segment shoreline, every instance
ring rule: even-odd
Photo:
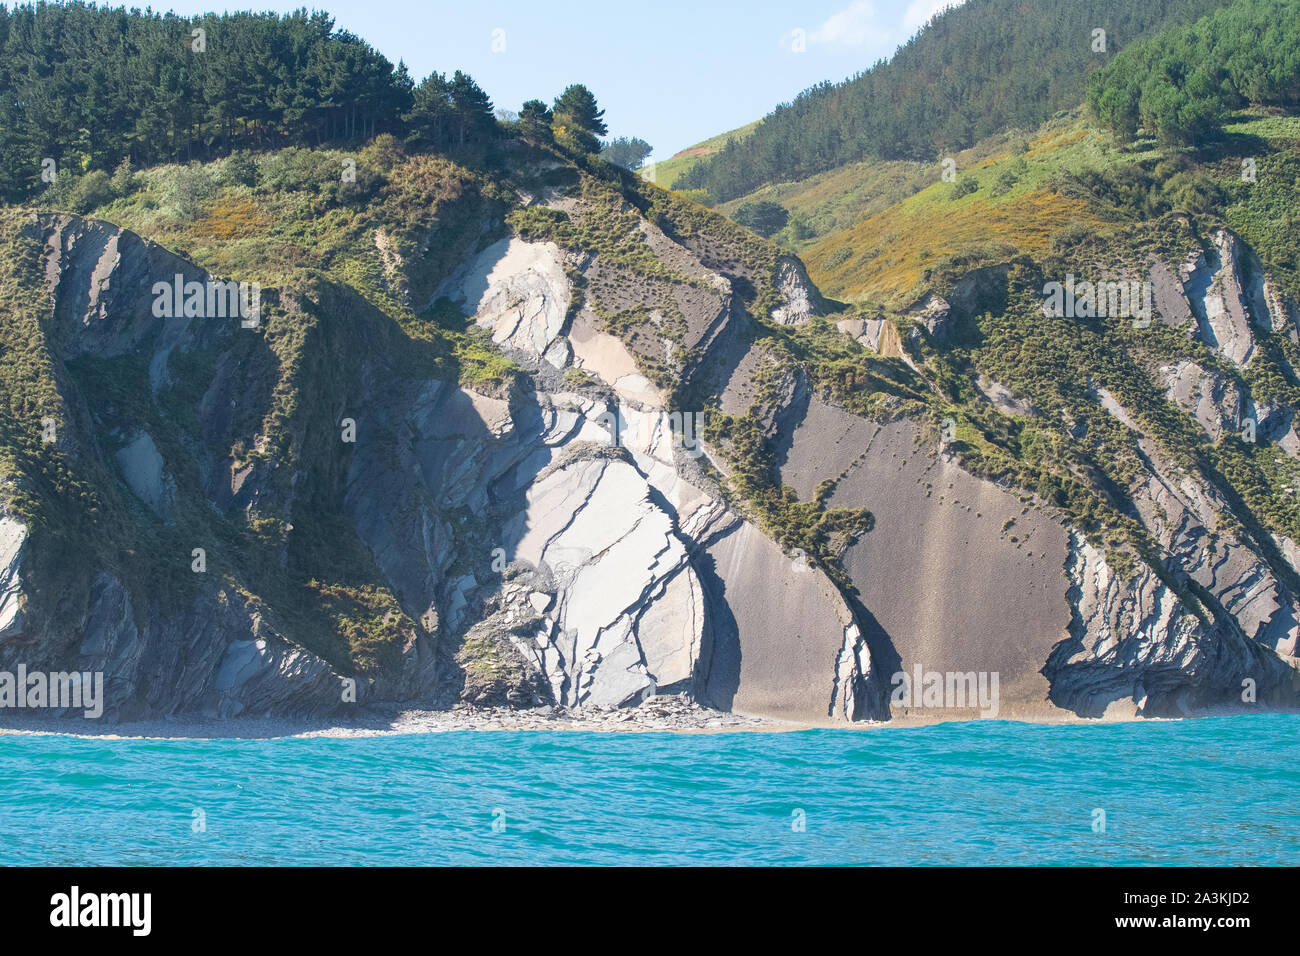
[[[1111,714],[1096,718],[1081,717],[1067,711],[1013,708],[1004,715],[981,718],[977,712],[939,715],[914,709],[894,714],[889,721],[819,722],[781,719],[714,710],[680,698],[665,696],[652,699],[634,708],[583,708],[575,710],[551,706],[528,709],[459,706],[449,710],[407,708],[373,709],[348,720],[281,717],[240,717],[224,718],[181,717],[119,722],[91,731],[75,718],[37,717],[0,724],[0,735],[59,736],[105,740],[253,740],[375,737],[456,732],[512,732],[529,731],[619,733],[742,733],[746,732],[781,733],[824,729],[858,731],[913,728],[988,720],[1043,725],[1093,725],[1150,721],[1156,722],[1242,714],[1241,709],[1168,718]]]
[[[570,731],[575,732],[659,732],[698,733],[813,729],[813,725],[718,711],[672,697],[658,697],[634,708],[583,708],[574,710],[551,706],[526,709],[461,705],[447,710],[412,708],[372,708],[353,718],[244,717],[212,718],[186,716],[104,724],[101,729],[89,730],[76,718],[37,717],[0,724],[0,735],[58,735],[88,739],[244,740],[310,738],[353,738],[460,732]]]

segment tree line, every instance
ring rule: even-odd
[[[402,62],[395,65],[358,36],[335,28],[333,19],[324,12],[210,14],[191,19],[145,11],[96,7],[79,1],[65,4],[36,3],[0,9],[0,162],[6,173],[0,195],[13,200],[31,194],[60,173],[116,169],[125,159],[135,166],[209,159],[238,150],[334,144],[390,133],[422,148],[450,149],[493,141],[503,134],[488,96],[467,73],[432,74],[416,85]],[[521,133],[554,138],[568,146],[596,153],[607,130],[593,95],[577,83],[564,91],[552,107],[530,100],[516,125]]]
[[[1128,48],[1090,78],[1087,100],[1091,115],[1123,141],[1133,141],[1142,131],[1166,145],[1191,145],[1217,137],[1226,114],[1247,105],[1293,109],[1300,106],[1300,0],[1239,0],[1194,23],[1164,32]]]
[[[766,183],[797,180],[853,162],[874,159],[928,160],[966,148],[989,135],[1010,128],[1034,128],[1057,111],[1082,102],[1089,72],[1106,63],[1118,47],[1171,24],[1190,22],[1222,5],[1220,0],[1037,0],[971,0],[936,17],[888,60],[841,83],[822,82],[770,113],[748,138],[732,140],[722,151],[697,163],[673,184],[676,189],[703,189],[711,201],[721,202],[745,195]]]

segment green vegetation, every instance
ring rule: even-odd
[[[635,170],[641,168],[646,157],[653,151],[653,146],[641,139],[637,138],[618,137],[609,141],[601,150],[601,155],[605,160],[628,170]]]
[[[509,223],[517,234],[529,241],[552,241],[564,248],[594,252],[612,263],[646,275],[685,279],[670,272],[650,248],[638,226],[641,218],[634,209],[624,208],[624,196],[617,183],[584,173],[577,195],[583,201],[583,211],[575,217],[561,211],[535,206],[516,209],[509,215]]]
[[[831,221],[838,227],[804,242],[785,239],[805,260],[812,278],[824,292],[847,302],[902,308],[917,300],[932,284],[937,274],[1004,261],[1017,254],[1045,256],[1057,234],[1070,227],[1097,228],[1101,221],[1094,204],[1057,187],[1061,177],[1115,163],[1118,152],[1103,136],[1085,127],[1076,114],[1066,114],[1046,124],[1031,137],[1019,133],[1003,134],[955,156],[956,182],[944,182],[942,165],[893,166],[880,174],[896,179],[895,203],[860,205],[851,199],[840,205],[826,195],[821,183],[814,184],[807,199],[798,186],[787,187],[792,208],[813,210],[819,221]],[[856,218],[858,208],[872,214]]]
[[[779,204],[768,200],[742,204],[735,212],[732,217],[735,222],[752,230],[762,236],[769,237],[785,226],[789,219],[788,212]]]
[[[749,136],[758,125],[759,121],[754,122],[703,141],[680,151],[667,159],[655,162],[653,166],[653,181],[664,188],[679,189],[687,189],[681,178],[702,159],[718,152],[732,139],[742,140]],[[698,191],[699,195],[687,192],[694,199],[703,199],[703,191]]]
[[[206,15],[192,19],[74,3],[0,8],[0,160],[6,169],[5,194],[14,198],[41,186],[44,159],[54,159],[57,172],[112,171],[126,157],[138,166],[215,156],[238,148],[313,144],[401,131],[401,115],[411,104],[411,81],[402,65],[396,68],[358,37],[334,30],[332,20],[324,13]]]
[[[1034,127],[1058,111],[1076,106],[1083,96],[1088,71],[1125,45],[1172,24],[1189,22],[1219,6],[1222,0],[1152,0],[1137,5],[1126,0],[1041,0],[1028,16],[1020,0],[973,0],[939,15],[886,62],[837,85],[825,81],[771,112],[748,140],[730,142],[720,153],[700,161],[674,187],[701,190],[715,203],[745,195],[766,184],[799,180],[868,157],[887,160],[936,161],[1003,130]],[[1105,52],[1094,52],[1093,29],[1105,29]]]
[[[598,108],[594,95],[582,84],[573,84],[566,88],[560,96],[556,98],[553,108],[553,127],[557,140],[582,153],[589,154],[601,151],[597,137],[606,135],[608,129],[603,119],[604,110]]]
[[[70,176],[81,176],[75,205],[83,211],[102,205],[110,195],[126,193],[129,182],[110,173],[161,164],[206,161],[242,150],[279,150],[285,147],[357,146],[387,132],[418,150],[459,150],[488,160],[503,131],[488,97],[469,75],[433,73],[416,85],[401,62],[396,67],[356,36],[336,28],[324,12],[206,14],[195,18],[94,6],[77,1],[0,7],[0,162],[7,171],[0,198],[20,200]],[[576,83],[556,98],[554,116],[538,100],[528,101],[514,127],[525,136],[549,140],[552,130],[563,145],[584,154],[598,152],[606,128],[592,93]],[[342,184],[364,170],[337,165],[321,174]],[[205,197],[190,190],[178,202],[190,210]]]
[[[541,100],[533,99],[523,103],[518,121],[518,127],[522,135],[534,141],[539,141],[549,139],[551,135],[551,125],[553,121],[553,114],[550,108]]]
[[[457,70],[450,81],[440,74],[432,74],[417,86],[411,94],[411,108],[403,117],[408,131],[408,141],[427,148],[464,147],[468,144],[485,142],[495,138],[498,130],[490,99],[469,76]]]
[[[1089,80],[1087,102],[1094,117],[1124,141],[1133,141],[1142,129],[1166,145],[1204,144],[1219,134],[1227,112],[1246,106],[1296,108],[1300,103],[1300,3],[1295,0],[1239,0],[1188,26],[1170,30],[1129,47]]]

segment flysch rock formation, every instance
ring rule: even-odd
[[[1280,706],[1296,705],[1297,546],[1287,539],[1263,539],[1222,520],[1232,509],[1220,490],[1172,466],[1130,413],[1105,388],[1092,389],[1092,398],[1137,437],[1145,473],[1128,492],[1135,514],[1166,556],[1158,570],[1139,562],[1135,572],[1116,573],[1103,550],[1031,495],[1016,495],[967,473],[950,458],[938,436],[914,421],[868,422],[826,402],[801,383],[782,392],[783,407],[767,415],[784,482],[806,499],[820,481],[835,484],[830,504],[869,507],[877,520],[873,531],[848,550],[843,563],[856,589],[855,606],[872,659],[867,698],[878,702],[891,692],[880,678],[901,673],[1000,671],[1004,715],[1047,717],[1057,707],[1084,716],[1174,716],[1240,706],[1245,689]],[[1206,254],[1186,264],[1181,279],[1156,288],[1157,304],[1169,324],[1182,324],[1235,365],[1249,364],[1258,354],[1253,328],[1286,332],[1293,307],[1276,294],[1257,262],[1226,230],[1213,235]],[[1294,457],[1293,410],[1255,405],[1225,374],[1187,360],[1156,371],[1172,402],[1190,412],[1212,442],[1237,431],[1247,417],[1258,421],[1260,434]],[[722,400],[724,411],[752,401],[756,360],[740,365]],[[979,380],[984,395],[1007,416],[1036,414],[994,381]],[[950,313],[949,303],[932,295],[911,312],[934,336]],[[863,319],[840,322],[840,331],[882,352]]]
[[[1217,229],[1175,272],[1162,262],[1153,262],[1147,276],[1152,285],[1156,307],[1163,321],[1175,327],[1188,327],[1188,332],[1239,367],[1247,366],[1256,354],[1257,342],[1253,328],[1284,334],[1293,341],[1300,341],[1296,323],[1296,305],[1281,295],[1258,259],[1229,229]]]
[[[519,435],[531,447],[524,460],[526,473],[504,485],[522,495],[521,507],[502,524],[505,555],[535,575],[532,609],[516,608],[537,626],[515,642],[549,684],[554,700],[569,706],[591,703],[608,706],[636,702],[665,689],[692,688],[701,700],[723,709],[798,720],[860,717],[855,698],[869,668],[868,659],[841,661],[847,643],[851,657],[859,650],[856,623],[844,600],[823,573],[795,562],[755,527],[729,510],[695,463],[708,450],[673,426],[672,417],[693,412],[665,409],[660,391],[646,378],[623,340],[599,329],[590,306],[579,310],[568,326],[550,326],[546,309],[518,309],[517,300],[568,304],[572,293],[563,266],[585,270],[590,286],[619,302],[631,280],[609,265],[566,256],[550,244],[515,241],[485,249],[476,263],[443,289],[499,341],[524,344],[514,355],[528,368],[561,355],[602,384],[602,398],[540,392],[542,440]],[[703,280],[716,292],[677,300],[686,324],[686,351],[704,351],[730,334],[729,324],[737,321],[727,280],[703,267],[696,256],[647,224],[647,242],[676,269]],[[481,474],[469,485],[494,489],[501,483],[495,474]]]
[[[1246,365],[1254,353],[1255,345],[1248,316],[1246,300],[1242,284],[1237,242],[1228,232],[1221,230],[1214,235],[1212,248],[1183,266],[1183,284],[1197,320],[1201,339],[1237,365]]]
[[[1157,307],[1163,320],[1209,346],[1230,365],[1242,370],[1256,360],[1275,364],[1286,377],[1296,378],[1285,356],[1276,350],[1264,357],[1257,346],[1260,334],[1276,334],[1300,343],[1295,304],[1280,293],[1255,254],[1230,231],[1219,228],[1178,268],[1178,278],[1164,263],[1154,262],[1147,276],[1153,285]],[[1169,400],[1192,415],[1211,442],[1248,427],[1293,458],[1300,457],[1300,438],[1295,409],[1251,398],[1226,371],[1185,359],[1157,371]]]
[[[0,668],[12,673],[20,663],[32,670],[101,672],[104,676],[105,715],[123,718],[188,711],[219,716],[274,712],[319,716],[337,709],[342,681],[322,660],[284,637],[258,598],[222,584],[165,605],[146,589],[131,586],[109,562],[96,563],[85,573],[73,573],[67,550],[80,551],[85,543],[51,541],[11,515],[0,514]],[[237,323],[153,318],[151,285],[160,278],[202,281],[207,277],[188,262],[128,232],[105,223],[58,216],[31,223],[28,239],[42,244],[50,302],[44,337],[65,384],[69,381],[66,364],[91,355],[102,360],[141,355],[144,391],[156,391],[168,376],[168,358],[176,353],[220,348]],[[164,521],[175,493],[170,462],[163,460],[148,431],[115,432],[117,452],[111,455],[92,439],[103,408],[69,385],[62,396],[73,428],[65,428],[57,442],[99,478],[99,491],[107,498],[131,496]],[[220,463],[204,455],[197,465],[209,477],[220,471]],[[234,405],[237,393],[228,390],[223,405]],[[178,556],[178,565],[186,568],[189,555]]]
[[[805,500],[830,481],[830,506],[870,509],[876,525],[842,555],[849,588],[781,546],[726,502],[713,477],[728,465],[690,426],[697,409],[668,408],[664,382],[703,383],[727,415],[753,412],[766,359],[746,334],[751,320],[733,289],[746,277],[710,236],[680,240],[643,220],[643,242],[680,281],[654,279],[599,256],[510,235],[484,245],[438,285],[524,372],[491,394],[463,386],[405,354],[391,320],[358,300],[330,303],[330,289],[269,291],[266,328],[308,328],[290,359],[235,321],[153,316],[151,285],[160,278],[206,281],[196,266],[120,228],[69,216],[43,216],[28,231],[43,249],[50,310],[43,323],[68,423],[57,447],[102,482],[105,506],[165,535],[198,514],[276,525],[263,570],[289,564],[288,537],[320,501],[373,564],[374,586],[393,596],[387,656],[364,672],[349,666],[313,626],[287,618],[244,565],[222,561],[220,539],[207,541],[215,569],[170,600],[99,553],[78,576],[58,574],[59,540],[0,512],[0,666],[104,671],[109,718],[253,715],[331,716],[368,703],[586,708],[630,707],[672,693],[733,713],[818,723],[886,719],[911,712],[891,700],[898,673],[997,674],[999,717],[1182,715],[1231,704],[1248,678],[1265,701],[1290,704],[1299,626],[1295,545],[1227,527],[1223,492],[1174,468],[1109,392],[1093,397],[1139,435],[1146,471],[1131,493],[1136,515],[1166,554],[1163,566],[1117,572],[1106,552],[1032,495],[1017,494],[967,472],[932,427],[919,419],[867,420],[836,406],[798,377],[757,413],[775,448],[780,480]],[[1251,329],[1294,330],[1294,314],[1224,233],[1211,253],[1156,291],[1165,321],[1178,314],[1231,363],[1249,363],[1256,351]],[[1159,371],[1164,388],[1215,440],[1253,411],[1280,436],[1291,427],[1288,408],[1254,409],[1216,371],[1186,361]],[[912,314],[937,339],[1001,274],[986,270],[917,305]],[[776,322],[801,324],[825,305],[795,259],[778,261]],[[120,359],[148,407],[97,399],[87,365]],[[879,352],[903,352],[894,321],[876,318],[840,329]],[[322,379],[293,412],[276,408],[274,386],[305,366]],[[990,379],[979,388],[1006,415],[1036,415],[1033,407]],[[202,357],[211,367],[178,419],[174,390]],[[614,329],[604,317],[633,311],[645,317]],[[354,423],[354,441],[339,449],[339,421]],[[581,199],[549,199],[578,216]],[[277,457],[277,443],[289,442],[297,456]],[[978,716],[975,705],[943,716]]]
[[[443,286],[527,372],[507,393],[485,395],[426,374],[383,347],[350,356],[329,388],[357,433],[339,478],[341,513],[399,603],[408,639],[397,661],[358,682],[359,702],[403,701],[438,706],[461,700],[490,705],[628,706],[658,694],[683,692],[725,710],[806,721],[861,718],[860,692],[870,668],[850,607],[824,572],[801,565],[725,504],[695,460],[704,451],[672,414],[624,341],[600,329],[589,308],[570,318],[569,266],[584,270],[592,286],[630,295],[616,269],[597,260],[576,261],[553,245],[510,238],[486,247]],[[279,483],[274,460],[236,461],[218,451],[242,439],[250,449],[265,447],[269,394],[254,388],[248,366],[274,367],[261,339],[232,321],[154,317],[150,288],[159,276],[203,283],[207,275],[164,249],[108,224],[57,215],[32,224],[31,236],[44,244],[51,316],[45,331],[61,362],[131,355],[148,373],[147,393],[158,400],[191,352],[225,355],[197,405],[197,432],[176,443],[97,408],[74,374],[65,392],[81,453],[97,461],[124,505],[165,525],[193,487],[178,489],[176,476],[196,471],[206,508],[231,514],[251,508],[282,514],[289,528],[306,474]],[[60,583],[48,570],[27,574],[31,538],[21,521],[4,516],[0,663],[105,672],[107,715],[118,720],[184,713],[220,717],[260,713],[314,716],[348,711],[350,672],[295,641],[249,582],[206,579],[190,603],[171,607],[100,566],[82,588],[54,597]],[[686,328],[673,349],[646,342],[659,356],[690,352],[689,368],[705,364],[739,319],[728,280],[703,266],[697,256],[646,223],[647,242],[701,282],[674,293]],[[313,307],[285,293],[269,300],[285,312]],[[570,388],[558,375],[565,368],[583,368],[588,380]],[[813,300],[801,293],[792,315]]]
[[[1067,636],[1066,532],[1058,523],[1006,491],[969,474],[938,450],[937,435],[926,440],[918,423],[905,419],[883,424],[856,417],[798,389],[791,404],[804,407],[782,444],[781,478],[805,498],[825,479],[836,482],[831,505],[870,508],[876,526],[846,553],[843,564],[858,592],[865,641],[870,647],[875,682],[867,693],[878,708],[891,691],[893,674],[922,672],[999,674],[1002,717],[1042,717],[1054,711],[1048,679],[1040,673],[1054,646]]]
[[[1207,369],[1190,360],[1182,360],[1175,364],[1160,368],[1159,373],[1167,389],[1166,395],[1177,405],[1191,413],[1210,441],[1217,441],[1224,432],[1236,431],[1240,424],[1242,413],[1242,397],[1234,383],[1215,371]]]
[[[7,640],[23,632],[24,617],[22,603],[22,572],[20,559],[27,534],[26,526],[20,521],[8,516],[0,516],[0,582],[4,582],[0,588],[0,640]]]

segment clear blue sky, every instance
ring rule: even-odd
[[[362,36],[395,63],[402,58],[417,81],[432,71],[466,70],[488,92],[496,106],[516,110],[528,98],[550,101],[570,82],[586,83],[604,108],[611,135],[639,136],[654,145],[657,160],[695,143],[753,120],[820,80],[840,80],[888,56],[948,0],[654,0],[462,0],[455,2],[408,0],[331,0],[327,2],[256,0],[224,8],[287,11],[306,4],[330,11],[337,26]],[[212,0],[164,0],[155,6],[187,16],[214,9]]]

